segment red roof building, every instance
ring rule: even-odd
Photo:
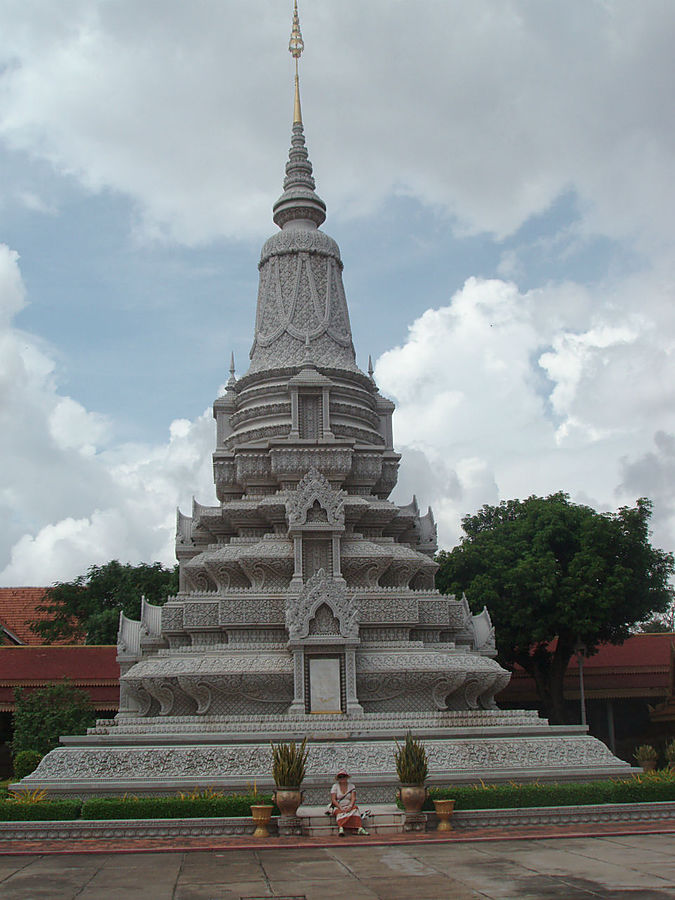
[[[563,685],[568,720],[581,722],[581,675],[583,675],[584,709],[591,733],[604,741],[619,756],[633,763],[632,754],[637,743],[648,743],[660,749],[675,736],[675,633],[632,634],[622,645],[603,644],[596,654],[582,659],[582,673],[579,669],[579,659],[573,655],[566,673]],[[497,696],[498,705],[510,708],[540,708],[534,681],[521,667],[516,667],[509,686]]]
[[[87,691],[96,710],[103,712],[117,711],[119,696],[119,667],[116,661],[116,646],[74,645],[63,640],[46,645],[41,636],[30,629],[30,622],[45,617],[37,608],[44,603],[46,587],[16,587],[12,588],[0,588],[0,631],[5,639],[0,646],[0,712],[12,712],[14,708],[14,687],[35,688],[67,679],[75,686]]]
[[[634,634],[621,645],[604,644],[596,654],[583,659],[584,692],[587,699],[600,699],[643,698],[652,702],[667,695],[671,681],[671,648],[675,641],[675,634],[671,633]],[[511,704],[522,702],[532,703],[536,698],[534,682],[523,669],[516,667],[509,685],[499,696],[498,701],[506,700]],[[579,661],[577,657],[573,655],[564,679],[564,693],[566,698],[578,700],[580,696]]]
[[[48,588],[42,587],[14,587],[12,588],[0,588],[0,635],[5,645],[40,645],[44,643],[44,639],[30,629],[30,622],[48,618],[46,614],[38,610],[38,606],[45,604],[45,594]],[[52,642],[58,645],[70,642],[61,638]]]
[[[43,646],[0,646],[0,712],[11,712],[14,708],[14,689],[18,687],[33,689],[66,679],[74,686],[87,691],[95,710],[102,712],[117,712],[119,696],[119,666],[116,660],[117,648],[113,646],[79,645],[47,645]]]

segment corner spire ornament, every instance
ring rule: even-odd
[[[289,42],[289,51],[295,61],[295,86],[294,113],[293,124],[302,124],[302,119],[299,88],[299,78],[298,61],[304,49],[304,43],[300,27],[297,4],[297,0],[294,0],[294,9],[291,36]]]

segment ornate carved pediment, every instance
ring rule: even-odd
[[[290,493],[286,503],[286,511],[290,527],[295,527],[316,524],[324,524],[341,529],[344,525],[344,500],[346,493],[341,490],[334,490],[327,479],[316,467],[312,466],[299,482],[295,491]]]
[[[309,637],[311,628],[314,636],[320,633],[328,633],[319,630],[327,620],[329,610],[339,623],[339,636],[347,640],[356,640],[358,636],[359,615],[358,606],[354,598],[349,598],[345,585],[328,577],[324,569],[319,569],[317,573],[308,580],[299,597],[288,597],[286,603],[286,624],[290,640],[301,640]],[[312,623],[316,616],[318,620],[312,629]]]

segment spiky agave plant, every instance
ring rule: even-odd
[[[428,775],[428,758],[423,744],[413,738],[412,733],[408,731],[402,746],[396,741],[395,761],[398,778],[402,784],[423,785]]]
[[[275,783],[278,788],[299,788],[304,780],[306,764],[309,752],[306,747],[307,739],[306,736],[299,745],[294,741],[287,743],[272,744],[273,756],[273,775]]]

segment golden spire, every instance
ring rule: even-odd
[[[299,87],[298,61],[304,49],[304,43],[300,28],[297,4],[297,0],[294,0],[294,9],[291,36],[289,43],[289,50],[295,61],[295,91],[293,124],[302,124],[302,120]]]

